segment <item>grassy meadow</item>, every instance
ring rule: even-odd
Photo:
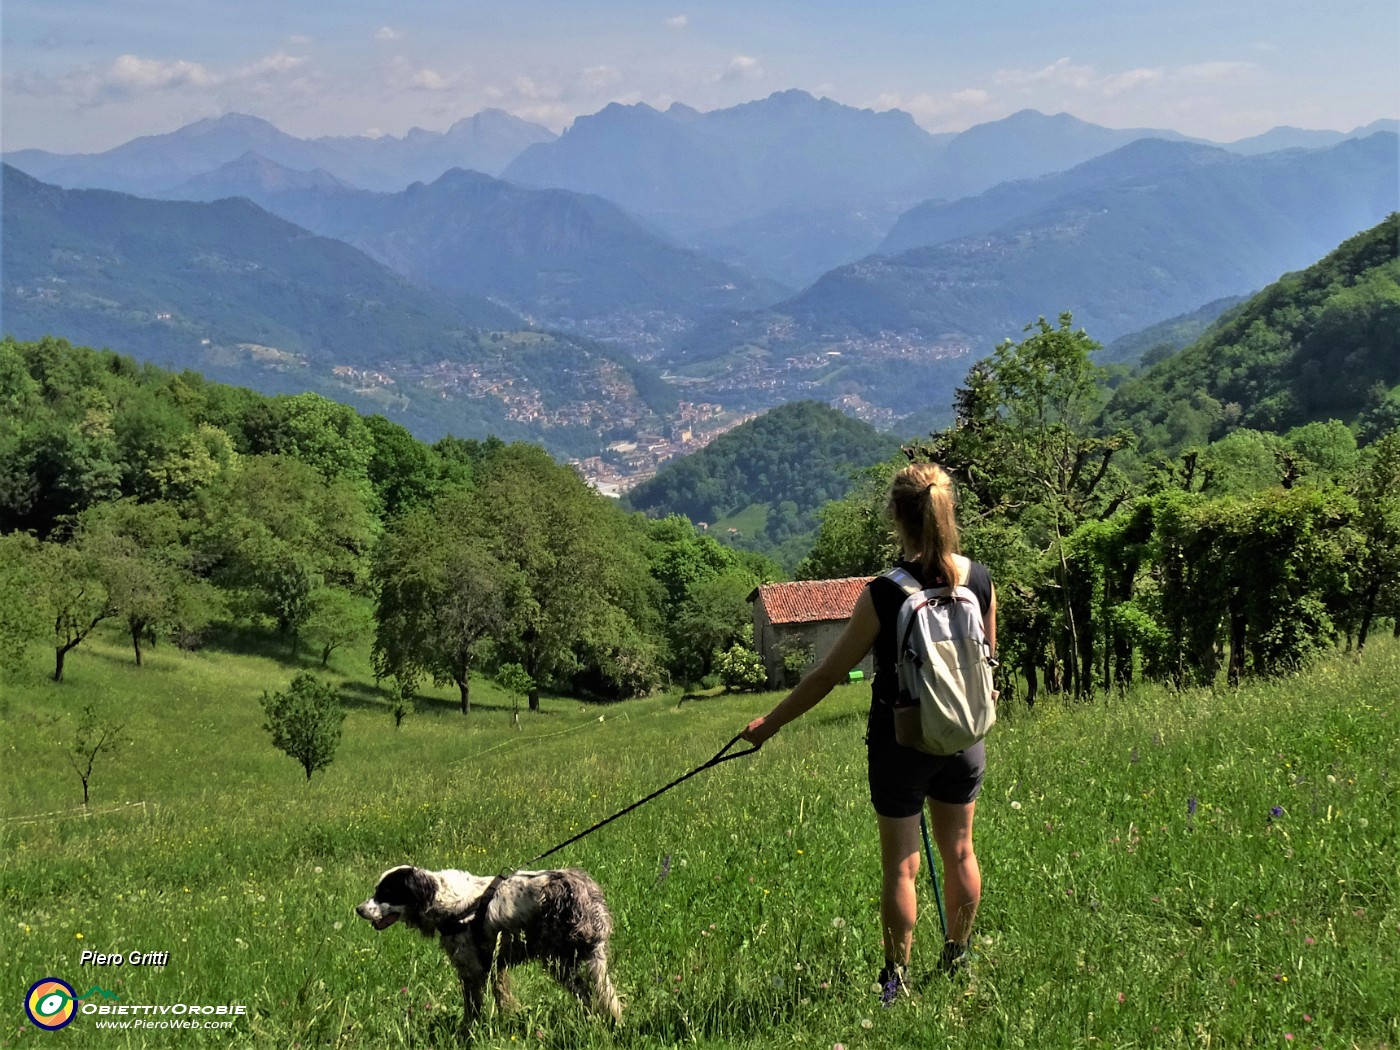
[[[707,771],[549,860],[590,870],[606,890],[616,919],[613,974],[627,1006],[616,1033],[588,1018],[536,969],[517,973],[518,1013],[486,1012],[474,1045],[482,1047],[1180,1047],[1391,1047],[1400,1045],[1400,719],[1400,643],[1382,638],[1360,660],[1339,654],[1297,678],[1215,693],[1147,689],[1093,704],[1045,702],[1032,712],[1008,710],[992,736],[976,837],[985,883],[972,982],[951,984],[930,972],[941,936],[924,877],[911,999],[884,1010],[872,985],[879,966],[877,834],[865,794],[862,739],[868,688],[847,685],[757,754]],[[402,862],[491,873],[518,864],[708,759],[773,696],[660,697],[600,707],[554,698],[512,728],[509,700],[481,680],[465,719],[447,692],[429,694],[397,731],[364,663],[337,653],[330,670],[349,711],[336,761],[308,784],[299,765],[270,746],[257,700],[262,690],[285,688],[298,663],[227,647],[186,655],[162,645],[138,670],[115,632],[76,649],[62,687],[45,681],[40,652],[27,679],[0,684],[0,852],[4,898],[0,1046],[230,1046],[391,1048],[453,1046],[461,1006],[455,977],[437,946],[398,928],[376,933],[352,913],[383,869]],[[87,1015],[57,1034],[39,1031],[23,1015],[25,989],[45,975],[110,989],[128,1003],[243,1003],[249,1011],[230,1031],[99,1030]],[[96,761],[89,815],[63,749],[86,702],[125,724],[129,745]],[[78,967],[81,951],[169,951],[165,969]]]

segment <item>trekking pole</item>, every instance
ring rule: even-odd
[[[580,833],[526,861],[526,865],[532,864],[566,847],[641,806],[688,779],[705,770],[726,761],[751,755],[757,752],[762,745],[754,745],[745,750],[728,753],[732,747],[742,739],[742,733],[732,739],[711,759],[622,810],[602,820]]]
[[[920,812],[922,840],[927,861],[941,927],[946,941],[947,935],[947,926],[935,859],[932,851],[925,813]]]

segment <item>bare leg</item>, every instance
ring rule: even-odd
[[[944,890],[948,926],[946,937],[959,945],[965,945],[970,937],[981,894],[980,868],[974,851],[972,837],[975,802],[962,805],[944,803],[928,800],[932,836],[938,848],[944,873]]]
[[[916,880],[920,866],[919,847],[920,837],[918,817],[892,818],[877,815],[883,876],[880,909],[885,959],[889,963],[907,966],[911,954],[913,932],[917,917]]]

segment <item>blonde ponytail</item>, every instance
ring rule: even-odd
[[[897,473],[891,484],[888,508],[901,541],[918,552],[917,559],[926,578],[941,576],[951,587],[959,582],[957,564],[953,555],[960,552],[960,539],[956,519],[956,500],[951,478],[939,465],[917,462]]]

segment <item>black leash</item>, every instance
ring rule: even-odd
[[[444,936],[452,936],[468,931],[480,958],[489,959],[486,925],[487,912],[497,892],[504,881],[521,869],[504,869],[496,875],[469,912],[459,916],[454,916],[439,924],[438,932]],[[757,752],[762,745],[754,745],[746,750],[726,753],[743,738],[741,733],[730,740],[714,757],[631,805],[599,822],[582,832],[524,862],[528,866],[574,843],[701,772],[729,760],[748,756]]]
[[[525,864],[530,865],[549,856],[570,845],[632,811],[701,772],[729,760],[745,757],[756,753],[762,745],[755,745],[745,750],[727,754],[732,747],[742,739],[742,733],[732,739],[711,759],[622,810],[600,821],[584,831],[529,859]]]

